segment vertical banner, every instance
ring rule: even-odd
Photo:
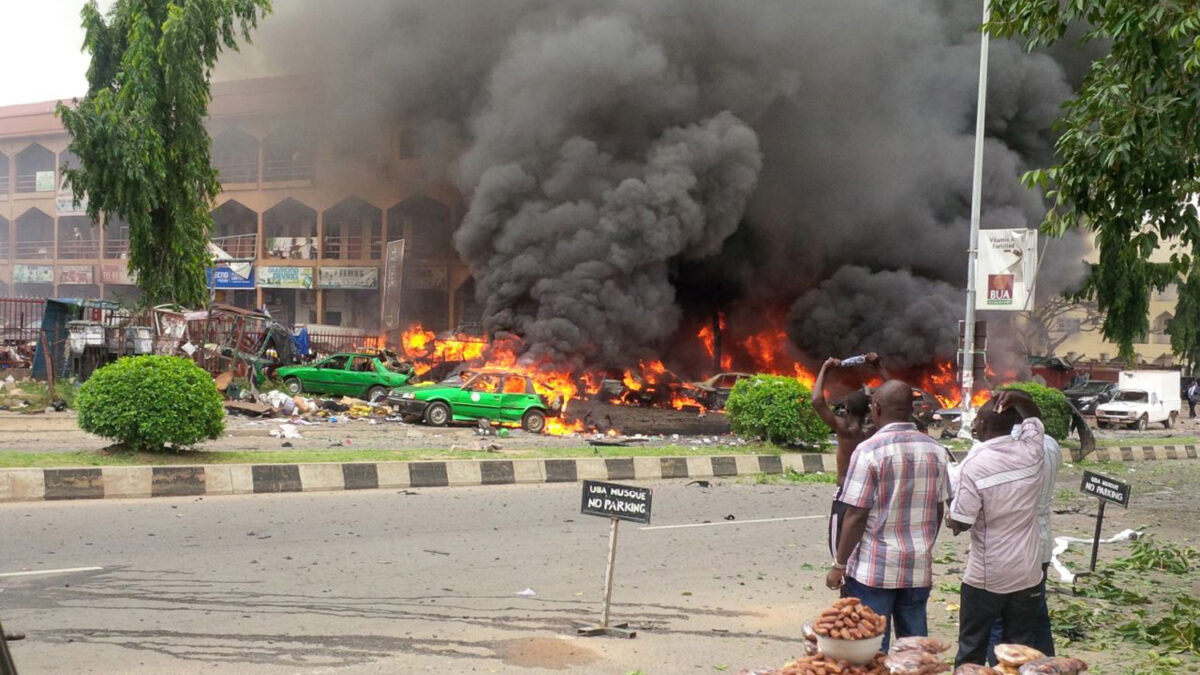
[[[387,243],[385,252],[384,271],[384,279],[380,295],[381,301],[381,325],[385,331],[400,329],[399,315],[402,287],[405,245],[405,239],[398,239]]]
[[[1025,311],[1033,310],[1033,296],[1037,266],[1037,229],[1015,229],[1011,230],[981,230],[976,268],[976,310]]]

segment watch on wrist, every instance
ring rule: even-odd
[[[846,564],[840,563],[835,560],[832,564],[832,569],[845,570],[846,568]]]

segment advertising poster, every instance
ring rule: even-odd
[[[351,289],[372,290],[378,288],[378,268],[372,267],[321,267],[318,272],[318,283],[320,288],[327,289]]]
[[[257,271],[257,286],[265,288],[313,289],[313,269],[308,267],[259,267]]]
[[[1033,308],[1033,296],[1037,266],[1037,230],[1029,229],[1010,230],[981,230],[976,268],[976,310],[1027,311]]]

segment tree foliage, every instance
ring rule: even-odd
[[[829,429],[812,408],[810,390],[794,378],[759,374],[739,381],[732,390],[726,404],[726,413],[734,433],[742,436],[762,438],[775,445],[786,445],[798,443],[819,444],[827,440]]]
[[[1004,385],[1001,389],[1010,389],[1022,391],[1030,395],[1039,408],[1046,433],[1059,441],[1063,440],[1069,435],[1072,417],[1068,401],[1062,391],[1033,382],[1015,382]]]
[[[85,47],[91,54],[87,95],[72,106],[60,104],[56,110],[73,139],[69,147],[79,158],[81,167],[65,171],[77,199],[88,196],[88,213],[94,221],[118,217],[129,223],[130,243],[129,267],[148,299],[193,306],[205,303],[205,269],[211,262],[206,245],[212,224],[209,208],[220,189],[217,174],[210,161],[210,140],[205,125],[210,97],[209,77],[222,47],[236,49],[238,34],[247,41],[260,16],[270,11],[270,0],[118,0],[106,18],[92,0],[81,11]]]
[[[1094,230],[1100,259],[1092,269],[1089,288],[1105,315],[1102,334],[1119,346],[1121,359],[1133,361],[1133,341],[1148,330],[1149,294],[1195,269],[1191,252],[1200,242],[1200,222],[1193,197],[1200,182],[1200,86],[1200,3],[1176,0],[993,0],[989,31],[1000,37],[1025,36],[1031,49],[1060,41],[1073,23],[1085,26],[1082,41],[1110,44],[1108,53],[1093,63],[1076,96],[1065,104],[1059,122],[1055,166],[1027,173],[1026,182],[1043,188],[1051,204],[1042,229],[1057,236],[1074,227]],[[1176,244],[1168,263],[1150,263],[1149,255],[1167,241]]]

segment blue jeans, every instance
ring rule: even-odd
[[[1054,640],[1052,632],[1045,591],[1046,575],[1048,564],[1043,564],[1042,597],[1040,605],[1035,616],[1034,637],[1032,647],[1049,656],[1055,656]],[[1003,641],[1003,619],[998,619],[992,627],[990,634],[987,655],[988,663],[994,666],[998,661],[995,656],[994,651],[995,646]]]
[[[841,593],[842,597],[856,597],[877,613],[887,618],[888,623],[881,650],[887,653],[890,643],[890,638],[893,627],[897,638],[912,636],[924,636],[928,634],[926,609],[931,587],[889,589],[867,586],[850,577],[845,577]]]

